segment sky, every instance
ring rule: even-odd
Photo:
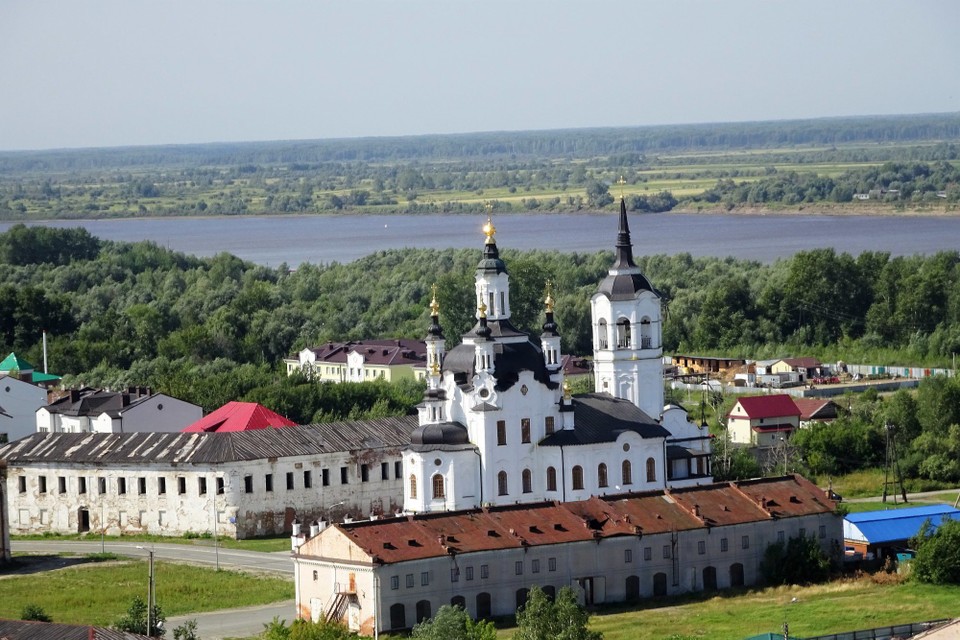
[[[956,0],[481,0],[87,0],[0,0],[0,150],[409,135],[419,134],[792,119],[853,115],[960,112],[960,3]]]

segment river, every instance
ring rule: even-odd
[[[303,263],[348,262],[377,251],[398,248],[481,248],[483,240],[480,215],[298,215],[265,217],[193,217],[34,222],[55,227],[84,227],[92,234],[103,239],[122,241],[150,240],[171,249],[201,257],[226,251],[248,261],[274,267],[286,262],[291,268]],[[629,216],[635,255],[689,253],[695,256],[725,256],[769,262],[805,249],[828,247],[855,255],[867,250],[887,251],[894,255],[928,254],[960,248],[960,217],[780,215],[640,214]],[[617,233],[617,214],[539,214],[530,213],[494,216],[500,248],[551,249],[567,252],[591,252],[613,248]],[[0,223],[0,231],[6,231],[13,223]]]

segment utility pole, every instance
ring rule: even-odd
[[[151,637],[155,637],[154,628],[156,621],[152,620],[155,606],[155,584],[154,561],[154,551],[138,545],[136,548],[148,551],[149,557],[148,590],[147,607],[147,635]]]

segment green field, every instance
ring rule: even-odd
[[[79,624],[110,625],[125,613],[133,597],[139,594],[145,601],[147,592],[148,562],[124,560],[73,566],[61,569],[23,575],[0,574],[0,618],[18,619],[24,606],[31,604],[40,606],[56,622]],[[294,598],[294,584],[287,578],[257,576],[238,572],[200,568],[192,565],[157,562],[155,566],[156,601],[167,617],[222,609],[266,604]]]
[[[745,592],[731,592],[713,597],[665,600],[636,610],[601,610],[591,617],[590,628],[603,632],[605,640],[649,640],[700,638],[712,640],[738,640],[761,633],[782,632],[782,624],[787,621],[791,633],[800,637],[863,629],[886,625],[956,617],[960,614],[960,586],[931,586],[911,582],[878,584],[867,577],[808,587],[781,587]],[[502,638],[513,638],[514,629],[503,629],[497,635]]]
[[[291,547],[289,536],[256,538],[239,540],[225,537],[219,538],[218,542],[221,548],[237,549],[250,551],[269,552],[289,551]],[[205,546],[213,546],[215,541],[210,537],[181,537],[150,535],[125,535],[123,536],[105,536],[104,541],[109,542],[150,542]],[[86,534],[60,534],[18,535],[10,536],[15,540],[23,540],[92,541],[96,542],[101,540],[99,534],[93,533]]]

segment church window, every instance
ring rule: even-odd
[[[417,481],[415,475],[411,475],[409,478],[410,496],[413,500],[417,498]]]
[[[499,446],[503,446],[507,444],[506,431],[506,422],[502,420],[497,421],[497,443]]]
[[[498,486],[498,495],[505,496],[503,495],[508,495],[508,482],[507,473],[504,471],[500,471],[497,476]]]
[[[489,301],[488,310],[489,314],[494,315],[495,313],[494,304],[495,306],[495,296],[494,292],[489,292]]]
[[[433,499],[441,499],[445,497],[445,493],[444,478],[441,474],[436,474],[432,478]]]
[[[641,321],[640,326],[641,344],[641,348],[646,349],[653,348],[652,331],[652,325],[650,319],[645,316]]]
[[[608,349],[608,340],[607,323],[605,319],[601,319],[598,324],[597,331],[597,340],[599,349]]]
[[[574,490],[581,490],[584,488],[583,475],[583,471],[582,467],[578,465],[573,467],[572,472],[572,485]]]
[[[622,485],[628,485],[632,484],[632,468],[631,464],[629,460],[625,460],[622,464]]]
[[[617,348],[622,349],[630,348],[631,344],[631,328],[629,320],[625,318],[621,318],[617,323]]]
[[[522,473],[522,489],[523,493],[532,493],[532,472],[528,469],[524,469]]]
[[[548,491],[557,491],[557,479],[556,470],[553,466],[547,468],[546,482]]]
[[[656,482],[656,463],[653,457],[647,459],[646,464],[646,468],[647,482]]]
[[[554,416],[545,416],[545,435],[550,435],[554,433],[555,429]]]
[[[522,443],[530,443],[531,439],[530,426],[530,418],[521,418],[521,439]]]
[[[604,488],[608,486],[608,480],[607,465],[603,463],[598,464],[598,487]]]
[[[501,291],[500,294],[500,307],[498,311],[500,315],[505,315],[506,311],[505,298],[505,292]]]

